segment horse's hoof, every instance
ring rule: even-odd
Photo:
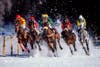
[[[63,50],[63,48],[60,49]]]
[[[87,56],[89,56],[90,55],[88,51]]]
[[[40,51],[43,49],[39,48],[39,52]]]
[[[73,50],[76,51],[77,51],[77,49]]]
[[[30,50],[28,50],[28,53],[30,53]]]
[[[22,52],[24,52],[24,49],[22,49]]]

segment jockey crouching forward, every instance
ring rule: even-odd
[[[80,15],[78,20],[77,20],[78,32],[79,34],[80,29],[86,29],[86,22],[85,18],[81,15]]]
[[[24,29],[26,28],[26,20],[20,15],[16,15],[16,21],[17,23],[15,24],[20,24],[18,25]]]
[[[63,39],[65,36],[65,32],[64,31],[66,30],[73,34],[72,29],[72,25],[69,20],[68,18],[65,18],[61,24],[62,32],[61,31],[62,37]]]
[[[41,25],[39,26],[45,27],[43,26],[47,25],[51,28],[52,28],[53,22],[48,16],[48,14],[42,14],[42,20],[39,24]]]
[[[33,29],[38,33],[36,34],[40,34],[39,30],[38,29],[39,24],[38,23],[35,19],[34,16],[31,16],[28,24],[28,27],[30,30]]]

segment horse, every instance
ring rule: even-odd
[[[30,51],[27,46],[27,44],[29,36],[28,31],[27,33],[24,29],[23,31],[23,28],[19,27],[19,30],[17,34],[18,42],[18,43],[22,49],[22,51],[25,51],[26,53],[30,53]]]
[[[41,35],[37,33],[35,27],[34,29],[33,24],[30,29],[30,33],[29,31],[30,35],[29,39],[30,37],[29,42],[30,40],[31,49],[34,49],[33,45],[34,45],[36,41],[37,44],[40,52],[42,50],[39,43],[40,41]]]
[[[72,55],[73,55],[73,50],[71,48],[71,43],[73,45],[74,51],[77,51],[75,41],[76,43],[76,35],[66,28],[62,31],[61,35],[62,35],[64,40],[67,44],[69,48]]]
[[[56,40],[58,43],[60,49],[62,50],[63,49],[60,43],[60,37],[61,39],[60,35],[54,27],[53,29],[52,29],[55,34],[56,35],[54,35]]]
[[[87,56],[88,54],[89,56],[89,35],[87,31],[83,28],[81,28],[79,32],[79,40]],[[85,49],[84,43],[86,43],[86,47]]]
[[[56,41],[57,37],[56,37],[54,32],[53,31],[50,27],[45,26],[44,28],[43,26],[43,33],[42,38],[44,39],[48,46],[49,50],[51,50],[54,54],[54,56],[56,56],[55,53],[57,50],[57,45]]]

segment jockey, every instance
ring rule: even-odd
[[[72,25],[67,17],[66,20],[65,18],[61,24],[62,31],[63,30],[64,30],[66,27],[68,31],[72,31]]]
[[[40,33],[38,29],[39,25],[37,21],[35,20],[34,16],[31,16],[29,22],[28,27],[30,30],[31,26],[35,29],[35,30],[37,33],[38,35]]]
[[[66,17],[61,24],[62,32],[61,32],[63,39],[65,35],[64,30],[66,30],[72,33],[73,35],[72,26],[72,25],[67,17]]]
[[[80,15],[78,20],[77,20],[78,32],[79,32],[81,28],[84,29],[86,29],[86,22],[85,18],[81,15]]]
[[[42,14],[42,20],[39,24],[43,27],[45,24],[49,24],[49,27],[52,28],[53,22],[49,17],[48,14]]]
[[[20,15],[16,15],[16,21],[18,25],[19,23],[20,27],[22,27],[24,30],[26,27],[26,20]]]

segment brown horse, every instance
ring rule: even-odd
[[[29,36],[30,40],[30,44],[32,49],[34,49],[33,45],[36,43],[34,42],[36,42],[40,51],[42,50],[39,44],[40,38],[41,38],[40,34],[37,33],[35,28],[32,26],[30,29],[30,33],[29,31],[30,35],[30,38]]]
[[[48,45],[48,47],[53,53],[57,51],[57,47],[56,38],[55,34],[52,29],[46,26],[44,27],[43,28],[43,35],[42,35],[44,40],[45,40]],[[56,56],[55,53],[54,56]]]
[[[26,51],[28,54],[30,52],[28,48],[27,49],[27,44],[29,36],[28,32],[27,32],[21,28],[19,28],[19,30],[17,34],[18,40],[18,42],[20,46],[22,49],[22,51]]]
[[[77,51],[75,42],[76,40],[76,35],[70,31],[66,28],[65,28],[63,32],[62,36],[65,36],[63,38],[64,40],[67,44],[68,45],[72,55],[73,55],[73,50],[71,48],[71,43],[73,45],[74,49],[74,51]]]
[[[62,50],[63,49],[60,43],[60,37],[61,39],[60,35],[54,27],[53,29],[52,29],[55,34],[56,35],[54,35],[56,40],[58,43],[60,49]]]

